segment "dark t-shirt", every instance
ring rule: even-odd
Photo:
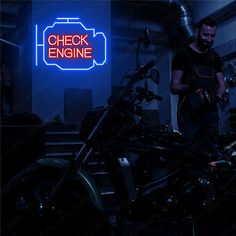
[[[218,54],[213,50],[212,49],[205,53],[199,53],[195,51],[190,47],[189,46],[187,47],[179,50],[175,55],[172,61],[172,71],[176,70],[180,70],[184,71],[184,75],[185,74],[191,71],[191,61],[193,61],[196,65],[213,66],[215,69],[215,73],[223,71],[223,67],[222,63]]]
[[[184,72],[183,77],[181,80],[181,84],[188,84],[196,75],[196,67],[198,71],[202,71],[199,69],[204,67],[205,73],[209,74],[209,70],[205,68],[211,68],[210,73],[213,79],[208,79],[204,76],[199,80],[194,80],[197,87],[201,88],[207,91],[214,96],[218,83],[216,79],[215,74],[219,72],[223,72],[223,66],[219,56],[213,49],[208,50],[208,52],[204,53],[199,53],[194,50],[190,46],[180,49],[175,55],[172,61],[172,71],[176,70],[180,70]],[[189,92],[185,92],[178,94],[181,102],[186,94],[189,94]]]

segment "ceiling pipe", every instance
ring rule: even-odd
[[[194,24],[192,16],[188,6],[186,4],[183,0],[161,0],[163,1],[158,1],[158,4],[164,7],[168,5],[171,10],[170,12],[172,12],[172,10],[175,10],[177,12],[180,24],[181,30],[183,31],[185,39],[190,43],[190,42],[194,41],[195,37],[194,30]]]
[[[180,18],[180,25],[183,32],[188,43],[190,43],[194,41],[195,39],[194,29],[194,25],[191,13],[188,7],[183,1],[177,0],[170,0],[170,6],[173,6],[177,11]]]
[[[180,26],[180,28],[182,31],[184,35],[184,37],[187,43],[191,43],[195,38],[194,27],[194,25],[191,13],[188,7],[184,1],[182,0],[159,0],[157,1],[152,1],[150,6],[148,1],[147,2],[147,6],[149,6],[154,7],[152,8],[158,7],[169,8],[170,10],[170,14],[172,14],[174,10],[175,11],[176,11]],[[159,35],[155,38],[159,38],[158,43],[159,44],[163,45],[168,46],[170,42],[167,42],[167,39],[161,40]],[[176,24],[176,21],[173,21],[172,24]],[[152,35],[154,31],[155,33],[155,30],[153,30]],[[137,25],[140,25],[140,21],[139,24]],[[157,30],[161,30],[161,27],[160,29]],[[132,2],[133,1],[129,2],[132,3]]]
[[[169,7],[170,11],[171,14],[174,9],[177,13],[177,16],[179,20],[180,28],[182,31],[184,35],[184,39],[186,40],[186,43],[192,43],[195,39],[195,28],[191,12],[184,0],[161,0],[155,2],[156,6],[163,7]],[[174,23],[175,25],[175,21],[171,23],[173,24]]]

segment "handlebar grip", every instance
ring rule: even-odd
[[[159,100],[157,101],[162,101],[163,99],[163,97],[161,96],[155,95],[155,99]]]
[[[133,85],[137,82],[142,79],[143,75],[147,74],[148,70],[150,69],[156,64],[154,60],[153,59],[150,61],[145,65],[141,67],[134,73],[133,74],[133,75],[129,77],[129,81],[130,80],[126,87],[125,91],[123,93],[123,96],[125,96],[124,94],[127,94]]]
[[[145,75],[148,71],[150,69],[156,64],[154,60],[152,60],[154,59],[150,60],[147,64],[142,67],[142,70]]]

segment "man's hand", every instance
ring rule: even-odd
[[[205,90],[204,91],[204,97],[208,105],[212,105],[217,103],[221,101],[221,96],[219,95],[212,95],[208,92]]]
[[[198,88],[199,89],[195,90],[195,94],[196,94],[201,97],[201,98],[204,102],[204,103],[208,105],[212,105],[217,103],[221,101],[221,97],[218,95],[214,95],[214,96],[211,94],[206,90]]]

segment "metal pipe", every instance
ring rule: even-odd
[[[180,17],[180,24],[181,28],[183,31],[188,42],[192,42],[195,38],[194,33],[194,25],[192,17],[190,11],[188,7],[183,1],[177,0],[170,0],[170,5],[174,6],[178,12],[178,13]]]
[[[181,28],[188,43],[192,42],[195,38],[194,33],[194,25],[191,13],[188,6],[185,4],[184,0],[161,0],[163,1],[158,1],[158,6],[167,7],[174,9],[177,11],[179,17],[180,23]]]

